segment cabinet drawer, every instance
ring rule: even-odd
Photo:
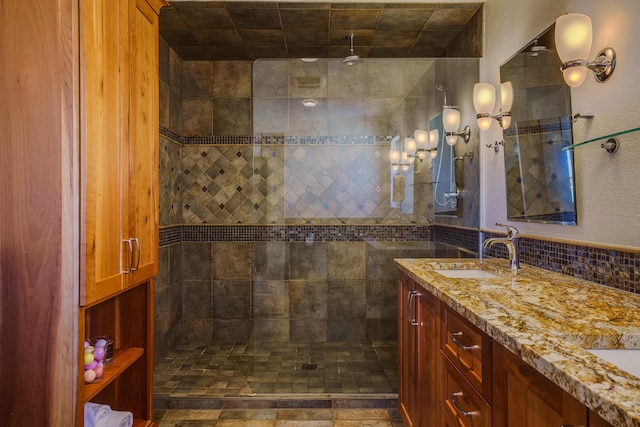
[[[449,361],[445,360],[443,366],[444,381],[442,407],[446,424],[455,427],[491,427],[492,423],[492,408],[480,394]]]
[[[443,321],[442,350],[445,355],[460,371],[479,392],[490,402],[491,398],[491,342],[489,337],[470,323],[446,307],[443,311]]]

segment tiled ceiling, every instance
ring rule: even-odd
[[[204,60],[317,57],[322,58],[340,58],[350,55],[350,34],[354,34],[354,53],[363,58],[434,57],[446,57],[449,44],[463,31],[475,32],[470,37],[476,44],[467,48],[470,53],[456,56],[479,56],[476,13],[481,9],[483,3],[330,3],[320,2],[170,1],[170,7],[163,8],[160,15],[160,36],[185,60]]]

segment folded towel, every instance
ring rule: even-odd
[[[112,411],[108,405],[97,404],[92,402],[86,402],[84,405],[84,425],[87,427],[104,427],[109,418]]]
[[[393,183],[392,202],[398,203],[404,201],[405,191],[405,179],[403,175],[393,175]]]
[[[112,410],[110,414],[107,422],[104,427],[132,427],[133,423],[133,415],[131,412],[123,411],[116,411]]]

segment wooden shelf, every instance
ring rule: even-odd
[[[88,402],[113,381],[124,371],[144,355],[144,348],[129,348],[125,349],[115,349],[113,362],[105,367],[104,370],[103,377],[98,381],[91,383],[86,383],[84,386],[84,402]]]

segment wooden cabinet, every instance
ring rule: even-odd
[[[441,311],[442,333],[440,337],[443,366],[442,375],[443,381],[440,399],[441,407],[445,417],[451,425],[463,427],[477,426],[482,427],[491,427],[493,411],[491,406],[492,396],[492,377],[491,373],[492,363],[491,340],[487,335],[449,308],[443,306]]]
[[[444,362],[443,403],[442,407],[445,417],[451,426],[470,427],[492,427],[492,408],[483,397],[471,384],[459,370],[449,360],[445,359]]]
[[[399,372],[399,407],[403,420],[407,426],[417,426],[438,425],[440,418],[440,413],[438,408],[436,376],[438,371],[438,330],[439,324],[437,314],[437,299],[404,275],[400,273],[398,286],[399,292]]]
[[[115,410],[132,411],[137,425],[150,425],[152,417],[153,331],[153,277],[157,272],[158,244],[158,53],[158,14],[164,0],[89,0],[80,2],[80,151],[81,186],[80,213],[81,256],[80,301],[78,320],[78,367],[82,371],[84,338],[106,335],[114,338],[115,353],[113,362],[105,367],[103,378],[85,385],[82,372],[78,372],[77,425],[83,425],[83,403],[90,401],[109,405]]]
[[[522,427],[555,426],[567,425],[582,426],[587,426],[588,411],[585,406],[501,345],[494,343],[493,350],[494,399],[493,403],[495,416],[494,427],[505,427],[517,425]]]
[[[157,273],[158,240],[157,198],[158,170],[158,11],[162,0],[154,0],[151,5],[144,0],[91,0],[81,3],[80,13],[81,59],[81,192],[81,215],[84,220],[81,226],[81,249],[82,269],[80,304],[87,305],[102,300],[151,278]]]
[[[509,427],[514,426],[531,427],[567,425],[597,427],[612,427],[607,422],[530,366],[451,309],[401,271],[398,284],[399,294],[399,408],[406,426],[489,427]]]
[[[444,308],[442,312],[443,333],[441,337],[443,354],[485,398],[490,404],[491,400],[491,341],[489,337],[449,308]]]

